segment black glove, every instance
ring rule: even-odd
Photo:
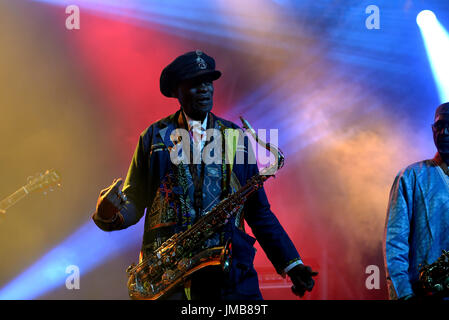
[[[311,291],[315,283],[312,277],[318,275],[318,272],[312,271],[311,266],[307,266],[300,264],[291,269],[287,273],[293,282],[292,291],[295,295],[302,297],[306,291]]]

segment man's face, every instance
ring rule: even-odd
[[[191,118],[195,120],[203,120],[209,111],[211,111],[213,104],[213,95],[214,89],[212,81],[209,77],[197,77],[197,78],[186,80],[179,84],[175,93],[185,113]]]
[[[432,126],[434,142],[437,149],[440,154],[447,157],[449,156],[449,117],[443,117],[439,116],[436,120],[434,124]]]

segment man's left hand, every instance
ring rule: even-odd
[[[311,266],[307,266],[300,264],[291,269],[291,270],[287,272],[293,283],[292,290],[293,293],[301,298],[305,293],[307,291],[311,291],[314,286],[315,282],[312,277],[317,276],[319,272],[312,271]]]

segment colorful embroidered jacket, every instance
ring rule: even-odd
[[[170,151],[174,146],[171,136],[173,130],[179,127],[180,111],[153,124],[141,134],[125,182],[123,190],[128,199],[127,206],[134,206],[135,215],[125,211],[114,223],[104,223],[93,217],[95,222],[102,230],[109,231],[123,229],[137,223],[146,212],[141,258],[159,246],[169,237],[175,233],[182,231],[195,222],[195,212],[192,208],[193,188],[192,179],[187,165],[174,165],[170,158]],[[247,222],[258,241],[279,274],[283,274],[285,268],[295,261],[301,260],[297,250],[271,210],[263,187],[249,198],[242,211],[226,225],[217,240],[222,244],[228,239],[232,240],[233,254],[230,274],[240,298],[253,298],[261,297],[256,273],[253,266],[255,251],[254,244],[257,240],[245,233],[243,226],[243,217]],[[203,189],[203,195],[207,200],[209,208],[224,197],[223,189],[229,188],[232,193],[258,172],[257,164],[246,163],[229,165],[207,164]],[[213,127],[221,132],[229,128],[240,129],[235,124],[209,113]],[[244,153],[253,152],[246,142]]]

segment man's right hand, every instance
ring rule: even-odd
[[[114,179],[113,183],[108,187],[101,191],[97,201],[96,213],[100,219],[108,220],[112,220],[120,209],[122,208],[126,201],[126,197],[120,189],[120,187],[123,181],[120,177],[119,179]]]
[[[306,291],[310,292],[313,288],[315,283],[314,279],[312,277],[318,276],[318,272],[312,270],[311,266],[302,265],[304,264],[299,264],[294,267],[289,271],[287,272],[293,284],[292,288],[292,292],[296,295],[302,297]]]

